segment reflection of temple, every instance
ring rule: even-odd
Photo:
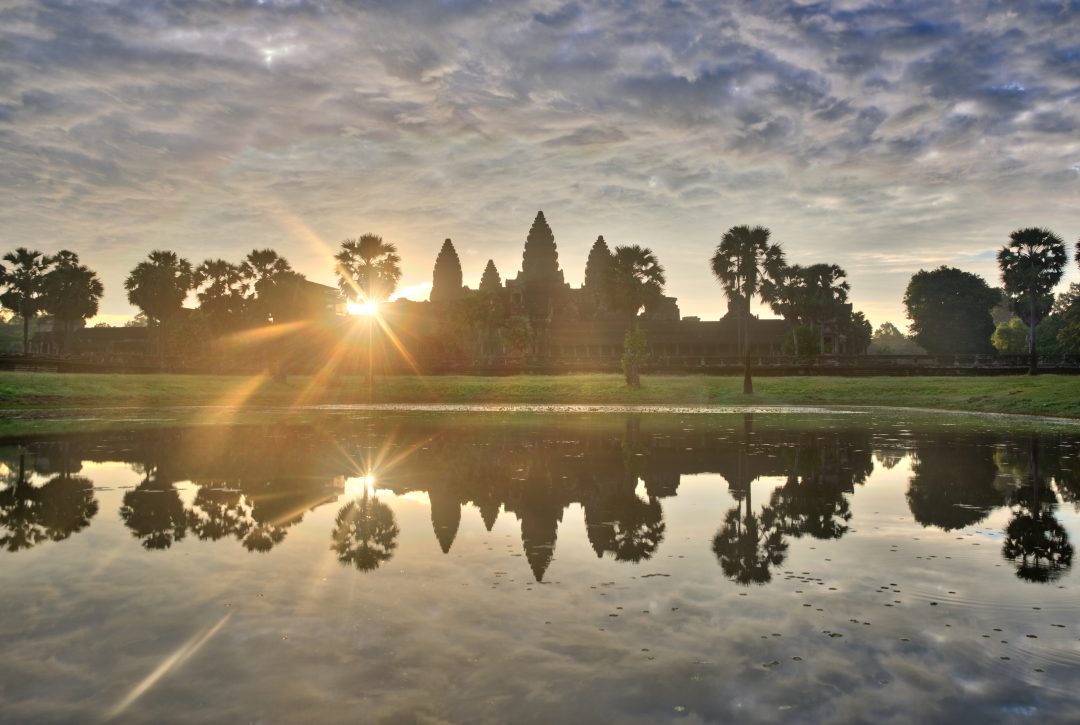
[[[1055,512],[1060,503],[1080,500],[1080,476],[1072,468],[1072,450],[1054,439],[1020,442],[989,434],[961,431],[878,439],[854,421],[850,427],[795,432],[773,418],[730,417],[703,419],[688,428],[655,418],[600,416],[586,420],[560,419],[507,425],[485,418],[411,420],[399,429],[392,419],[358,431],[350,421],[327,421],[318,428],[203,428],[103,434],[28,441],[18,448],[0,449],[6,478],[0,483],[0,544],[12,552],[63,539],[90,526],[98,508],[90,480],[76,475],[83,461],[127,460],[140,472],[142,483],[124,493],[120,518],[146,549],[170,548],[190,538],[235,541],[253,552],[272,550],[309,511],[329,503],[340,507],[329,543],[342,563],[368,572],[394,556],[398,528],[391,508],[375,494],[343,499],[346,478],[374,474],[377,490],[403,494],[422,490],[431,502],[432,553],[450,553],[463,521],[475,515],[489,532],[503,513],[517,520],[525,560],[536,580],[543,580],[558,557],[558,539],[568,506],[580,505],[590,546],[597,556],[638,563],[655,557],[665,538],[664,498],[677,495],[682,475],[714,472],[726,479],[735,503],[728,512],[716,511],[718,530],[712,545],[725,575],[742,584],[765,583],[794,538],[836,539],[848,534],[852,516],[848,498],[873,470],[873,460],[912,456],[912,474],[906,500],[917,523],[949,531],[972,526],[1003,506],[1012,512],[1002,552],[1024,580],[1052,581],[1071,567],[1072,545]],[[371,471],[357,470],[374,449],[394,465]],[[752,495],[752,483],[763,476],[780,479],[769,495]],[[197,486],[192,498],[181,497],[181,482]]]

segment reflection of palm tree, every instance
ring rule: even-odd
[[[760,514],[754,514],[750,506],[749,493],[746,497],[747,506],[745,518],[742,514],[742,502],[727,512],[723,525],[714,538],[712,547],[725,575],[739,584],[764,584],[771,580],[771,567],[779,566],[785,559],[788,546],[781,531],[779,518],[774,510],[763,506]]]
[[[663,521],[663,513],[659,501],[651,496],[646,502],[631,491],[611,496],[598,506],[587,505],[585,510],[587,535],[598,557],[602,557],[605,552],[612,552],[616,561],[627,561],[636,563],[652,558],[663,539],[666,527]]]
[[[399,530],[392,510],[365,491],[361,497],[345,505],[337,515],[331,548],[337,553],[340,563],[351,564],[361,571],[372,571],[391,559],[396,548]]]
[[[6,488],[0,492],[0,547],[12,552],[33,547],[46,541],[60,541],[85,528],[99,509],[94,496],[92,482],[85,478],[64,474],[58,475],[41,487],[33,487],[25,463],[25,455],[20,455],[18,471],[9,475]]]
[[[152,475],[150,469],[144,482],[124,495],[120,515],[125,524],[147,549],[167,549],[175,542],[182,540],[186,535],[188,519],[178,492],[170,482],[162,482]]]

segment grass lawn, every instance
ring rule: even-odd
[[[627,389],[618,375],[590,375],[485,377],[448,376],[376,378],[371,403],[514,403],[605,404],[892,406],[1080,418],[1080,376],[940,377],[876,377],[872,378],[806,377],[755,378],[755,395],[745,397],[741,391],[742,378],[687,375],[646,376],[640,389]],[[150,410],[163,407],[221,405],[294,406],[369,402],[366,380],[356,377],[326,379],[293,377],[284,385],[262,376],[112,375],[26,373],[0,373],[0,409],[20,418],[35,412],[56,414],[65,408],[101,409],[135,407]]]

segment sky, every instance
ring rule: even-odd
[[[442,239],[453,238],[468,284],[475,287],[489,257],[506,279],[520,270],[522,246],[536,211],[542,208],[555,234],[567,282],[580,285],[588,249],[599,234],[611,245],[642,244],[657,253],[683,314],[716,320],[727,308],[707,262],[725,230],[736,224],[766,225],[794,263],[831,262],[847,269],[853,303],[874,323],[905,324],[902,295],[912,273],[944,264],[975,272],[997,285],[995,254],[1017,227],[1048,226],[1072,245],[1080,235],[1080,2],[900,1],[771,2],[397,0],[393,2],[119,2],[7,0],[0,4],[0,248],[74,249],[104,280],[101,320],[117,322],[133,315],[122,290],[127,272],[153,248],[173,249],[196,264],[209,257],[239,261],[251,248],[274,247],[312,280],[335,284],[330,256],[342,240],[372,232],[397,245],[403,259],[403,292],[425,299]],[[1063,284],[1080,279],[1075,260]]]

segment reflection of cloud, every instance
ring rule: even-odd
[[[408,284],[426,279],[439,241],[449,234],[494,259],[505,277],[517,270],[524,233],[536,207],[546,208],[559,236],[570,280],[579,280],[588,241],[598,234],[648,243],[661,253],[686,312],[720,313],[703,259],[722,228],[739,221],[768,223],[800,262],[825,253],[854,267],[864,251],[899,250],[898,276],[913,271],[948,238],[946,261],[1001,243],[1012,227],[1029,222],[1074,229],[1077,142],[1075,4],[1048,3],[1018,8],[921,1],[896,5],[766,2],[653,4],[588,2],[394,3],[391,8],[312,2],[140,8],[119,0],[104,3],[15,3],[0,14],[0,96],[2,213],[10,236],[45,247],[72,246],[103,271],[109,294],[103,316],[123,313],[120,279],[150,240],[196,258],[273,245],[313,278],[331,280],[325,249],[310,245],[376,230],[402,247]],[[852,273],[856,300],[887,300],[898,320],[900,291]],[[285,212],[307,230],[299,235],[274,221]],[[995,277],[991,259],[974,270]],[[937,207],[943,188],[956,193]]]

